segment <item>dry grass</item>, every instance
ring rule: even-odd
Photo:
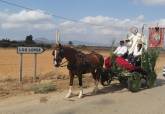
[[[48,93],[56,90],[56,86],[52,83],[50,82],[48,83],[44,83],[36,84],[31,87],[31,90],[35,92],[33,93]]]
[[[17,55],[16,49],[4,49],[0,48],[0,53],[1,57],[0,62],[0,75],[1,79],[0,80],[9,79],[18,79],[19,77],[19,69],[20,57],[18,53]],[[38,55],[37,66],[37,75],[39,76],[43,75],[48,74],[51,72],[55,72],[55,74],[67,75],[67,71],[61,68],[57,70],[53,65],[53,59],[51,54],[52,50],[48,50],[43,53]],[[34,55],[26,54],[27,55],[23,55],[23,76],[24,78],[28,78],[33,76],[34,66],[34,59],[33,61]]]
[[[165,67],[165,53],[161,53],[159,56],[158,60],[157,61],[155,69],[157,73],[158,75],[158,73],[162,73],[163,67],[164,65]]]

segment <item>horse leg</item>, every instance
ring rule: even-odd
[[[80,74],[79,76],[78,74],[79,85],[80,89],[79,93],[78,98],[82,98],[83,97],[83,93],[82,80],[82,74]]]
[[[95,88],[93,90],[94,93],[97,93],[98,90],[99,78],[97,71],[96,71],[92,73],[94,80]]]
[[[65,98],[70,98],[72,94],[73,82],[74,78],[74,74],[70,71],[69,70],[70,80],[70,85],[69,90]]]
[[[95,87],[93,91],[95,93],[97,93],[99,89],[98,87],[99,81],[97,80],[95,80]]]

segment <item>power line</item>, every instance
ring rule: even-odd
[[[12,3],[14,2],[9,2],[4,0],[0,0],[0,2],[13,6],[18,7],[24,9],[31,10],[35,10],[31,8],[29,8],[18,4]]]
[[[101,25],[89,23],[77,20],[73,19],[58,15],[44,11],[44,13],[52,16],[58,18],[70,21],[78,23],[82,23],[88,25],[94,26],[105,27],[104,25]],[[20,8],[32,11],[37,10],[35,9],[28,7],[15,3],[4,0],[0,0],[0,2],[8,5]]]

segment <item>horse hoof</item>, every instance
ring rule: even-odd
[[[67,98],[71,98],[72,94],[73,93],[69,93],[64,97]]]
[[[70,98],[71,96],[66,95],[65,98]]]
[[[98,90],[99,89],[94,89],[92,93],[95,94],[97,94]]]
[[[83,95],[79,95],[78,97],[79,99],[83,98]]]
[[[97,94],[97,91],[94,91],[91,93],[96,94]]]

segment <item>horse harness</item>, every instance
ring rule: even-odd
[[[68,62],[67,68],[70,70],[83,70],[84,69],[85,70],[87,68],[92,68],[93,67],[91,63],[87,57],[86,56],[86,55],[81,52],[77,53],[75,56],[76,60],[72,62]]]

